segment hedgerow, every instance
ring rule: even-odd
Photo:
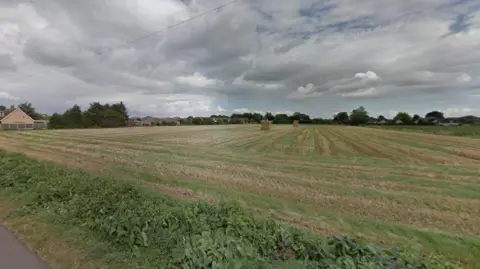
[[[205,202],[182,202],[158,195],[132,183],[118,180],[105,176],[96,176],[77,170],[67,169],[50,163],[29,159],[23,155],[11,154],[0,151],[0,189],[24,198],[26,204],[14,214],[30,215],[41,214],[47,217],[54,224],[69,227],[79,227],[116,250],[134,255],[145,267],[154,268],[315,268],[378,269],[382,268],[395,269],[414,269],[427,268],[426,263],[406,261],[397,251],[382,248],[346,237],[326,237],[314,235],[298,228],[282,225],[273,220],[254,217],[248,214],[238,205],[230,202],[213,205]]]

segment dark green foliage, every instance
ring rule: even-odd
[[[32,119],[37,120],[41,119],[41,115],[40,114],[36,112],[36,110],[32,105],[31,103],[27,102],[20,104],[17,106],[24,112],[32,118]]]
[[[264,118],[264,116],[259,113],[233,113],[230,117],[231,119],[240,118],[246,119],[246,120],[250,122],[260,123]]]
[[[126,106],[122,102],[111,105],[107,104],[103,105],[97,102],[91,103],[87,111],[82,112],[80,106],[75,105],[62,114],[54,113],[50,119],[49,127],[53,129],[76,128],[105,127],[118,127],[125,126],[128,119],[128,114]]]
[[[350,115],[350,124],[355,125],[359,125],[366,124],[369,120],[370,119],[368,113],[363,106],[361,106],[358,108],[353,110]]]
[[[54,223],[66,227],[80,227],[111,247],[123,253],[132,253],[142,268],[303,268],[402,269],[419,269],[428,267],[420,263],[410,263],[403,260],[397,253],[345,237],[320,237],[294,227],[283,226],[272,220],[252,217],[235,203],[224,203],[213,205],[203,202],[186,203],[159,196],[131,183],[100,176],[95,176],[76,170],[70,170],[44,162],[29,159],[21,155],[0,152],[0,189],[24,198],[26,204],[17,214],[40,214]]]
[[[334,122],[344,124],[348,124],[349,122],[349,116],[347,112],[340,112],[336,114],[333,119]]]
[[[444,119],[444,114],[441,112],[437,111],[433,111],[428,113],[425,115],[425,118],[429,118]]]
[[[413,119],[412,118],[407,112],[398,112],[396,116],[394,117],[394,121],[396,121],[398,120],[402,122],[402,124],[411,124]],[[418,121],[418,118],[417,119]]]

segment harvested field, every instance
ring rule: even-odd
[[[412,248],[444,256],[451,260],[460,262],[467,268],[480,268],[480,139],[415,133],[356,127],[321,126],[293,128],[289,125],[271,125],[272,132],[260,131],[258,125],[228,126],[161,127],[84,130],[66,130],[0,133],[0,148],[24,153],[30,156],[88,170],[114,174],[119,178],[143,182],[145,186],[182,199],[237,200],[256,211],[327,234],[345,234],[389,245],[408,245]]]

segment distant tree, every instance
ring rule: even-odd
[[[63,115],[62,115],[64,123],[66,124],[66,127],[71,128],[81,128],[85,127],[85,123],[84,116],[81,109],[76,103],[73,107],[65,111]]]
[[[347,112],[339,112],[334,116],[333,121],[344,124],[348,124],[350,118]]]
[[[263,119],[264,118],[262,114],[258,113],[253,113],[252,115],[251,113],[251,117],[250,120],[254,120],[255,122],[260,123]]]
[[[379,115],[381,116],[378,116],[377,121],[380,121],[378,122],[382,121],[386,121],[386,119],[383,115]]]
[[[129,118],[129,116],[128,111],[124,103],[122,102],[114,104],[113,103],[110,108],[115,110],[119,112],[125,120],[126,122]]]
[[[192,123],[195,125],[203,125],[203,119],[199,117],[195,117],[194,119],[193,117]]]
[[[33,107],[31,103],[27,102],[26,102],[19,105],[18,106],[20,109],[32,118],[36,120],[42,119],[40,114],[36,112],[35,108]]]
[[[312,121],[312,123],[317,124],[331,124],[332,122],[332,120],[330,119],[314,118]]]
[[[367,123],[369,119],[369,117],[368,113],[363,106],[361,106],[358,108],[353,110],[350,115],[350,123],[353,125],[359,125]]]
[[[6,110],[6,106],[2,105],[0,105],[0,111]]]
[[[214,125],[215,123],[215,122],[212,118],[208,117],[210,118],[203,118],[202,120],[202,124],[205,125]]]
[[[404,124],[410,124],[412,121],[412,117],[406,112],[398,112],[396,116],[394,117],[394,121],[400,120]]]
[[[412,117],[412,121],[416,122],[417,121],[421,119],[421,117],[417,114],[416,114]]]
[[[63,115],[56,113],[55,113],[50,117],[49,124],[49,128],[54,129],[59,129],[68,128],[67,125],[68,125],[63,116]]]
[[[294,120],[298,120],[301,123],[307,123],[311,122],[310,116],[306,114],[300,112],[296,112],[291,116],[288,118],[293,122]]]
[[[444,119],[444,114],[442,112],[438,111],[434,111],[427,113],[425,116],[425,118],[431,118],[440,119]]]
[[[276,114],[275,116],[275,120],[274,118],[273,123],[278,124],[289,124],[293,123],[293,122],[287,114],[283,114],[284,113],[280,114]]]
[[[271,112],[267,112],[264,116],[264,120],[265,119],[269,121],[273,121],[275,118],[275,117]]]

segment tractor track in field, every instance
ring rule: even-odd
[[[335,151],[333,149],[333,144],[331,140],[329,140],[328,136],[323,135],[317,127],[314,131],[314,151],[320,154],[325,155],[336,155],[339,153]]]

